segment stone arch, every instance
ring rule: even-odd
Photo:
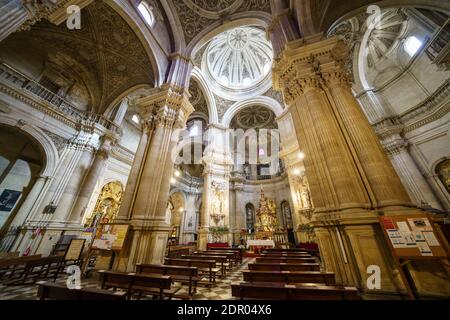
[[[198,67],[195,67],[192,71],[192,78],[196,80],[199,85],[201,90],[202,90],[207,103],[209,116],[209,123],[212,124],[217,124],[219,123],[219,119],[215,100],[214,96],[210,88],[206,82],[204,77],[201,71]]]
[[[25,121],[16,119],[8,115],[3,114],[0,118],[0,125],[4,125],[16,128],[26,133],[30,138],[36,142],[43,151],[44,159],[43,168],[40,176],[49,177],[53,176],[59,161],[59,156],[56,147],[50,137],[46,134],[39,128],[36,126],[29,124]]]
[[[283,108],[279,102],[272,98],[264,96],[257,97],[241,101],[239,101],[234,104],[228,109],[224,115],[221,123],[224,127],[228,128],[234,116],[241,110],[248,107],[255,105],[260,105],[264,106],[273,111],[276,116],[280,116],[283,112]]]

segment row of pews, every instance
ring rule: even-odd
[[[80,264],[80,261],[66,261],[62,255],[56,255],[45,257],[40,256],[42,255],[31,255],[33,256],[13,257],[7,257],[3,259],[0,259],[0,284],[5,285],[11,285],[34,284],[39,280],[48,279],[55,281],[60,273],[63,272],[66,267],[73,264]]]
[[[137,264],[135,272],[130,273],[101,270],[99,274],[99,289],[74,289],[70,290],[61,285],[49,282],[39,282],[38,296],[41,300],[55,299],[59,296],[72,300],[95,299],[92,295],[98,294],[98,300],[125,299],[141,299],[143,295],[150,296],[154,299],[180,299],[185,300],[192,299],[199,285],[214,286],[216,282],[216,277],[226,276],[227,272],[240,265],[242,261],[242,250],[221,250],[196,251],[176,258],[166,258],[163,265],[159,264]],[[183,292],[182,287],[186,287],[187,294]]]
[[[336,284],[334,273],[322,271],[318,256],[314,253],[298,249],[268,249],[256,258],[254,263],[248,263],[248,270],[243,270],[243,278],[244,282],[236,285],[232,285],[232,295],[237,298],[244,299],[297,300],[355,300],[359,299],[357,289],[353,287],[345,287]]]

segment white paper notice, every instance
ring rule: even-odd
[[[423,235],[426,241],[429,246],[438,246],[440,245],[438,241],[433,232],[423,232]]]
[[[388,234],[388,236],[394,248],[403,248],[408,247],[405,242],[403,235],[397,230],[399,229],[389,229],[391,230],[386,230]]]
[[[432,231],[432,228],[427,218],[409,218],[408,221],[413,231]]]
[[[397,226],[399,230],[399,231],[407,233],[410,233],[411,231],[409,227],[408,226],[407,222],[403,221],[399,221],[398,223],[397,221]]]
[[[422,256],[433,256],[432,252],[430,248],[426,242],[417,242],[417,246]]]

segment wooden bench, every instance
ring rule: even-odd
[[[222,251],[229,252],[236,252],[238,257],[239,257],[240,261],[240,263],[242,263],[243,257],[243,251],[241,248],[225,247],[208,247],[208,251],[214,251],[218,252]]]
[[[197,284],[200,279],[198,276],[198,267],[182,266],[159,265],[153,264],[136,264],[136,272],[146,274],[157,274],[166,275],[171,277],[173,281],[177,281],[183,283],[188,283],[189,288],[188,293],[190,296],[192,293],[192,288],[194,288],[194,292],[196,292]],[[180,295],[179,298],[183,298]]]
[[[165,264],[168,265],[182,266],[193,267],[197,267],[200,274],[207,274],[209,279],[209,283],[212,284],[216,282],[216,276],[220,269],[215,266],[217,265],[215,260],[206,260],[186,259],[165,259]]]
[[[317,263],[317,258],[289,258],[279,257],[281,258],[273,257],[257,257],[255,261],[257,262],[255,263]]]
[[[294,252],[309,253],[308,250],[303,249],[299,248],[292,248],[288,249],[280,248],[266,248],[268,249],[264,249],[263,252],[284,252],[289,253]]]
[[[126,292],[112,292],[107,290],[103,290],[94,288],[74,289],[69,289],[66,285],[53,283],[54,282],[46,282],[42,281],[37,283],[39,286],[37,295],[40,300],[106,300],[126,300]]]
[[[194,255],[198,255],[217,256],[223,256],[227,258],[227,262],[230,270],[232,268],[234,264],[238,264],[236,260],[236,253],[232,252],[224,252],[204,251],[195,251],[191,254]]]
[[[162,301],[166,295],[170,300],[177,291],[171,289],[172,280],[170,276],[166,276],[154,274],[145,274],[127,273],[99,270],[101,289],[106,289],[110,288],[117,289],[124,289],[127,293],[127,298],[129,301],[136,292],[139,300],[143,292],[159,297]]]
[[[224,256],[208,255],[203,255],[198,254],[194,255],[182,255],[181,259],[185,259],[204,260],[213,260],[220,264],[220,267],[222,276],[226,275],[227,267],[228,269],[228,264],[227,262],[228,258]]]
[[[10,259],[4,259],[0,260],[0,280],[4,279],[10,279],[14,277],[24,269],[26,263],[29,261],[41,259],[43,257],[40,255],[34,255],[32,256],[28,256]]]
[[[313,257],[309,254],[301,253],[263,253],[259,255],[262,257],[267,257],[284,258],[311,258]]]
[[[7,285],[11,285],[31,283],[35,283],[39,279],[52,279],[55,281],[64,266],[64,256],[52,256],[48,257],[44,257],[28,259],[22,264],[17,267],[13,268],[3,283]]]
[[[335,285],[335,274],[331,272],[309,271],[258,271],[250,270],[248,271],[243,271],[243,277],[244,281],[249,282],[276,282],[289,284],[298,283],[319,283],[327,285]]]
[[[289,285],[278,283],[242,283],[238,285],[232,285],[232,295],[241,299],[247,298],[256,299],[285,300],[360,300],[357,289],[353,287],[329,286],[309,284]]]
[[[316,263],[306,263],[294,264],[278,263],[280,264],[272,263],[252,263],[248,264],[248,270],[261,271],[319,271],[320,269],[320,264]]]

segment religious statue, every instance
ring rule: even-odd
[[[223,209],[224,201],[224,192],[220,187],[219,185],[213,182],[212,187],[211,211],[211,213],[210,214],[216,225],[218,225],[224,216],[224,207]]]
[[[86,221],[85,225],[88,227],[96,227],[98,223],[104,224],[113,222],[117,215],[121,204],[123,189],[122,184],[118,181],[107,183],[104,187],[103,187],[98,197],[94,210],[92,214]]]
[[[267,199],[264,194],[262,187],[261,186],[261,191],[259,207],[257,211],[257,220],[258,222],[256,226],[256,232],[257,238],[261,237],[262,238],[271,238],[274,232],[278,226],[278,219],[276,213],[276,207],[275,202],[271,199]]]

